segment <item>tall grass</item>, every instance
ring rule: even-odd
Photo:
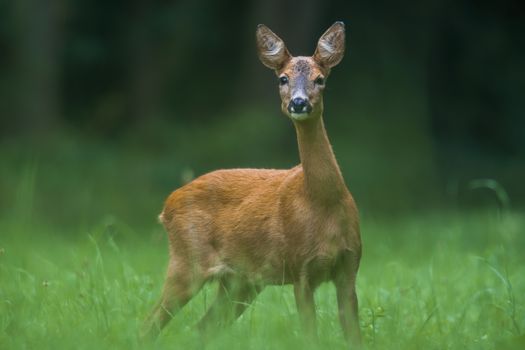
[[[525,264],[523,230],[525,218],[520,214],[507,215],[504,221],[486,213],[437,214],[382,222],[363,220],[364,256],[358,280],[361,326],[366,346],[371,349],[499,349],[510,344],[523,345],[523,333],[525,325]],[[158,239],[159,227],[146,232],[137,233],[118,223],[104,223],[77,237],[68,238],[49,227],[37,227],[38,233],[3,230],[9,225],[2,221],[0,268],[0,349],[30,348],[140,348],[152,346],[156,348],[202,348],[201,336],[192,328],[214,297],[216,286],[212,284],[203,289],[173,320],[155,344],[139,344],[136,333],[143,318],[159,296],[167,257],[164,239]],[[314,345],[304,340],[300,329],[292,291],[288,286],[267,288],[237,322],[206,343],[211,348],[258,349],[289,348],[344,348],[345,344],[337,320],[334,289],[329,285],[323,285],[316,294],[319,323],[320,344]]]

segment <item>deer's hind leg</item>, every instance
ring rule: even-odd
[[[159,301],[148,316],[141,331],[141,338],[156,338],[160,332],[185,304],[187,304],[191,299],[201,288],[205,281],[204,277],[197,273],[193,273],[190,266],[184,261],[171,258],[169,265],[161,297]]]
[[[217,296],[215,300],[206,313],[198,323],[197,328],[201,331],[206,332],[221,328],[230,324],[242,314],[255,298],[261,289],[258,287],[244,280],[230,276],[220,278]]]

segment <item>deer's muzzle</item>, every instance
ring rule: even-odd
[[[288,106],[288,109],[289,113],[294,114],[307,114],[311,112],[312,108],[312,107],[307,99],[298,97],[291,100]]]

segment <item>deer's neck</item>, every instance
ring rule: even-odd
[[[300,157],[304,175],[304,183],[306,192],[314,201],[328,204],[337,202],[346,194],[347,190],[340,170],[328,139],[324,125],[322,115],[321,117],[301,122],[294,122],[297,134]]]

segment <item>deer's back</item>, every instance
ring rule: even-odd
[[[177,216],[181,216],[185,214],[192,216],[196,212],[212,214],[218,217],[222,214],[226,214],[231,217],[240,208],[255,204],[264,206],[265,199],[274,199],[283,180],[290,170],[258,169],[230,169],[214,171],[201,176],[175,191],[167,198],[161,219],[163,223],[168,224]]]

